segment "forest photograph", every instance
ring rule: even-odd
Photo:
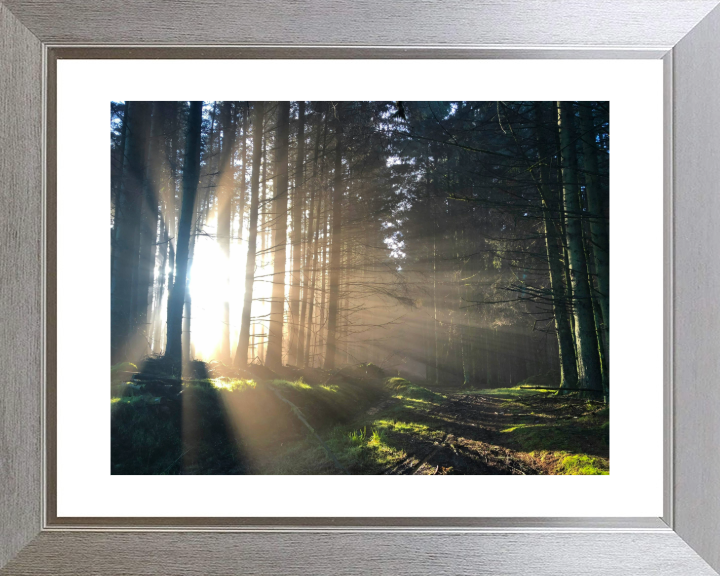
[[[114,101],[110,103],[111,235],[110,353],[111,475],[609,475],[609,101]]]

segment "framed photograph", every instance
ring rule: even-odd
[[[0,4],[2,136],[3,354],[0,558],[3,573],[431,573],[540,574],[715,574],[720,567],[716,389],[714,227],[717,137],[720,15],[716,0],[600,3],[439,3],[424,7],[356,5],[338,7],[266,5],[195,6],[171,13],[160,3],[120,7],[104,2],[42,5],[15,0]]]

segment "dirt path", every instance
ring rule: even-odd
[[[606,406],[578,398],[510,389],[489,391],[435,391],[407,384],[392,389],[389,396],[361,411],[355,420],[322,431],[323,439],[349,474],[396,475],[529,475],[568,473],[599,473],[577,471],[589,462],[596,468],[607,470],[609,454],[607,426],[608,414]],[[261,473],[326,474],[339,473],[313,438],[302,438],[282,455],[271,449],[264,451],[267,464],[257,469]],[[567,470],[566,458],[575,455],[582,460],[575,469]]]
[[[445,433],[441,439],[430,442],[419,436],[409,438],[402,447],[408,455],[402,462],[386,470],[385,474],[435,475],[442,474],[463,474],[502,475],[514,474],[525,475],[541,473],[519,457],[515,451],[497,445],[496,441],[499,431],[510,426],[517,421],[517,416],[503,408],[504,400],[493,396],[454,394],[449,394],[444,402],[427,412],[427,419],[434,423],[441,424]]]

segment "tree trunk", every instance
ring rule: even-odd
[[[224,276],[221,280],[225,286],[223,308],[222,336],[219,354],[219,360],[227,365],[231,362],[230,341],[230,277],[229,273],[232,200],[234,185],[234,168],[232,164],[232,154],[234,145],[235,125],[232,121],[231,102],[223,102],[220,114],[220,121],[223,131],[220,157],[217,193],[217,241],[224,256],[226,264],[220,272]]]
[[[202,101],[193,101],[190,105],[190,110],[188,120],[182,185],[183,193],[181,213],[178,229],[178,235],[176,249],[176,275],[172,290],[168,301],[166,358],[177,364],[182,363],[182,324],[183,308],[187,287],[187,275],[190,234],[199,179],[202,112]]]
[[[299,335],[302,328],[302,319],[300,315],[300,290],[301,268],[301,239],[302,217],[304,202],[304,152],[305,130],[305,101],[300,101],[299,106],[296,166],[294,175],[295,183],[295,190],[292,211],[292,276],[290,294],[290,307],[289,322],[290,332],[289,355],[289,363],[293,365],[298,364],[298,357]]]
[[[259,187],[262,152],[264,109],[264,102],[255,102],[254,107],[253,130],[253,154],[251,178],[251,196],[249,220],[248,245],[245,273],[244,300],[243,304],[240,334],[234,362],[234,366],[242,368],[247,366],[251,321],[251,315],[256,258],[257,230],[259,203]]]
[[[602,312],[598,298],[598,294],[596,290],[592,290],[592,281],[591,283],[592,306],[599,346],[598,346],[602,375],[603,388],[606,393],[609,389],[608,357],[606,355],[607,347],[605,339],[606,333],[602,330],[598,328],[604,325]],[[590,278],[596,277],[595,261],[588,255],[588,269]],[[589,255],[592,254],[592,248],[586,245],[586,251]],[[584,230],[586,240],[590,236],[590,232]]]
[[[330,216],[330,212],[326,208],[326,217],[323,230],[323,246],[321,272],[321,287],[320,310],[320,319],[316,335],[316,352],[323,349],[325,343],[324,332],[326,328],[326,308],[327,284],[328,270],[327,272],[328,262],[327,256],[328,248],[328,220]]]
[[[149,309],[152,303],[151,297],[153,293],[158,229],[158,195],[159,141],[162,136],[162,128],[160,103],[156,102],[152,104],[152,116],[150,122],[150,138],[147,146],[143,198],[141,213],[140,244],[135,291],[135,308],[134,312],[137,329],[137,335],[132,355],[137,358],[147,355],[150,350],[150,344],[152,332],[149,320]]]
[[[178,183],[177,160],[176,154],[178,146],[178,118],[180,107],[174,102],[169,104],[168,117],[171,121],[172,125],[172,134],[170,140],[170,150],[168,155],[170,172],[169,192],[167,196],[166,209],[166,223],[168,231],[168,266],[167,292],[169,296],[174,282],[176,231],[177,227],[176,208],[176,200],[178,188]]]
[[[588,204],[591,240],[589,253],[593,255],[597,288],[596,293],[596,299],[599,304],[603,323],[598,325],[600,332],[599,337],[601,345],[604,350],[603,376],[606,390],[608,386],[607,378],[608,372],[607,363],[609,359],[608,347],[603,344],[608,341],[609,331],[609,250],[608,222],[605,214],[603,193],[599,181],[598,153],[596,141],[596,132],[590,102],[580,104],[581,136],[583,151],[585,174],[585,190]]]
[[[240,236],[242,236],[244,215],[246,203],[246,178],[247,172],[246,168],[247,164],[247,138],[249,113],[249,105],[246,105],[242,113],[243,121],[242,128],[243,140],[242,138],[241,161],[242,162],[241,169],[240,195],[238,211],[239,215],[239,224]]]
[[[122,189],[126,154],[126,149],[129,102],[124,105],[124,110],[120,129],[121,135],[119,147],[116,154],[116,161],[112,163],[111,183],[111,203],[113,211],[113,228],[111,234],[111,294],[114,294],[115,290],[116,274],[117,270],[116,259],[117,255],[116,248],[118,241],[118,224],[120,217],[120,201]]]
[[[569,316],[570,312],[569,300],[564,280],[564,272],[560,252],[556,223],[561,213],[557,197],[550,185],[549,157],[550,153],[546,140],[541,133],[541,128],[545,123],[546,119],[542,109],[543,103],[538,103],[537,123],[536,134],[540,159],[540,176],[539,191],[541,195],[542,211],[544,221],[546,250],[549,266],[550,287],[559,351],[560,373],[560,387],[577,388],[577,360],[573,343],[572,329]]]
[[[133,311],[133,294],[134,278],[137,270],[139,230],[145,170],[145,163],[150,115],[150,104],[146,102],[131,102],[127,101],[124,122],[128,123],[126,130],[125,155],[122,182],[116,203],[115,212],[116,242],[113,250],[112,275],[114,281],[111,297],[111,361],[115,363],[125,360],[137,360],[130,356],[129,344],[133,337],[136,329]]]
[[[349,363],[349,323],[350,323],[348,294],[349,296],[349,279],[352,262],[352,250],[350,241],[344,241],[344,254],[341,258],[341,267],[340,265],[341,279],[340,284],[342,288],[339,295],[341,303],[338,310],[339,325],[340,329],[338,331],[340,335],[339,341],[342,348],[342,360],[345,364]]]
[[[328,322],[328,329],[324,369],[331,369],[335,368],[336,350],[336,342],[340,280],[340,262],[342,243],[341,208],[343,179],[342,174],[342,143],[340,119],[338,117],[335,130],[336,136],[335,167],[334,182],[332,204],[332,239],[330,263]]]
[[[158,287],[156,292],[152,323],[151,324],[153,332],[152,343],[152,353],[161,353],[161,346],[162,324],[161,320],[162,310],[162,303],[164,296],[165,281],[166,277],[165,270],[167,265],[168,241],[168,232],[164,221],[161,221],[161,230],[159,250],[160,250],[160,256],[158,282]]]
[[[433,344],[434,366],[434,383],[439,384],[439,353],[438,330],[437,296],[437,254],[436,231],[436,225],[434,222],[433,231]]]
[[[321,115],[319,114],[315,130],[315,141],[312,180],[306,237],[307,247],[305,251],[305,261],[303,267],[303,280],[302,307],[300,313],[300,323],[298,349],[298,365],[306,366],[309,347],[312,321],[314,291],[317,242],[317,231],[319,227],[319,210],[320,202],[317,202],[318,208],[318,225],[315,227],[315,206],[318,193],[318,186],[317,182],[320,140]]]
[[[162,354],[165,341],[165,316],[167,308],[165,301],[172,287],[174,262],[174,250],[173,243],[175,239],[176,217],[175,203],[177,191],[177,149],[178,113],[179,107],[177,102],[166,102],[162,104],[163,118],[163,126],[165,153],[163,178],[165,178],[165,190],[162,196],[161,229],[164,233],[161,239],[162,243],[158,247],[161,253],[161,258],[159,266],[158,291],[154,312],[154,320],[153,353]]]
[[[280,102],[278,105],[276,153],[276,162],[273,213],[275,221],[274,248],[274,264],[271,308],[269,322],[268,341],[265,364],[272,369],[282,367],[283,338],[283,321],[285,302],[285,286],[287,235],[288,191],[288,154],[289,132],[289,118],[290,102]]]
[[[311,253],[312,257],[312,276],[310,282],[310,291],[307,298],[308,308],[307,325],[303,366],[309,365],[314,365],[314,358],[310,361],[310,349],[314,342],[313,332],[316,284],[319,262],[320,239],[319,235],[321,224],[326,225],[323,217],[324,195],[322,194],[325,171],[328,120],[326,114],[323,130],[322,160],[319,177],[321,182],[316,181],[318,177],[319,145],[319,131],[317,135],[313,172],[313,188],[314,192],[313,201],[317,195],[317,219]],[[312,223],[312,209],[310,214]],[[320,120],[318,119],[318,131]]]
[[[602,391],[602,376],[599,356],[597,335],[593,313],[587,263],[582,232],[582,213],[580,205],[576,165],[574,118],[573,102],[558,102],[558,126],[560,131],[562,163],[563,191],[570,272],[573,291],[573,306],[576,329],[576,346],[579,362],[579,380],[581,388],[596,391]]]
[[[305,272],[306,281],[305,282],[303,307],[301,315],[305,318],[305,308],[307,304],[307,320],[304,327],[300,334],[301,338],[299,349],[299,354],[302,366],[308,365],[311,344],[314,313],[315,285],[316,285],[317,269],[318,262],[317,253],[319,245],[318,236],[321,204],[318,200],[318,214],[317,216],[318,224],[315,228],[314,237],[311,241],[311,248],[306,259]],[[309,267],[311,267],[312,272],[308,282]],[[311,211],[310,218],[311,223],[313,217]],[[312,260],[309,260],[311,251]]]
[[[196,208],[193,212],[191,224],[191,233],[189,241],[188,257],[185,298],[182,333],[182,355],[186,362],[194,358],[194,349],[192,345],[192,322],[193,318],[192,307],[192,294],[190,288],[192,282],[191,278],[195,247],[199,233],[203,230],[208,209],[213,179],[213,175],[217,172],[217,163],[215,159],[214,146],[216,138],[215,124],[217,113],[217,102],[215,102],[212,109],[207,151],[208,158],[203,176],[201,171],[198,179],[202,185],[196,199]]]

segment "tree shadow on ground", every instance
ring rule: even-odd
[[[205,363],[192,361],[180,369],[161,358],[151,358],[142,363],[130,382],[113,384],[113,402],[111,406],[111,473],[135,475],[188,474],[212,474],[247,473],[247,465],[242,446],[238,444],[221,397],[221,392],[210,383]]]

